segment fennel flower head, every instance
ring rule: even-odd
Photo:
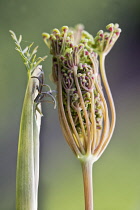
[[[80,160],[91,158],[94,163],[102,154],[109,142],[113,133],[115,124],[115,109],[110,89],[106,77],[104,65],[105,56],[110,50],[120,35],[121,30],[118,24],[110,24],[106,27],[108,32],[99,31],[95,38],[84,29],[83,25],[77,25],[74,29],[63,26],[61,30],[55,29],[53,30],[52,34],[42,33],[45,42],[50,49],[50,51],[53,56],[53,60],[52,77],[57,86],[58,109],[60,122],[64,136],[72,150]],[[103,92],[102,83],[103,83],[108,99],[106,100]],[[111,116],[110,118],[108,113],[110,109]]]

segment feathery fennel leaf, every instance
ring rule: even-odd
[[[15,42],[16,46],[16,48],[15,48],[19,53],[21,56],[26,67],[27,71],[32,73],[37,66],[43,61],[45,60],[47,56],[41,57],[37,57],[36,55],[38,47],[37,45],[35,48],[31,49],[32,48],[34,43],[32,43],[28,46],[24,48],[26,49],[22,49],[21,45],[22,39],[22,35],[18,36],[20,37],[18,39],[16,35],[12,30],[10,30],[11,36]]]

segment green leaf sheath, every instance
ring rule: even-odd
[[[41,116],[38,114],[36,112],[34,103],[34,99],[37,93],[37,89],[36,88],[38,84],[38,80],[29,76],[29,78],[25,95],[22,112],[20,128],[19,139],[18,149],[17,166],[16,188],[16,210],[36,210],[37,208],[37,194],[38,188],[39,168],[39,138],[40,126]],[[40,69],[35,69],[34,74],[35,77],[39,73]]]
[[[36,115],[33,115],[34,119],[33,120],[33,131],[34,147],[34,171],[35,181],[34,179],[35,183],[35,196],[36,204],[36,208],[37,210],[38,196],[38,192],[39,176],[39,154],[40,144],[39,140],[40,130],[41,120],[41,116],[39,112],[36,112]],[[39,108],[41,111],[41,104]],[[35,107],[34,108],[35,110]]]

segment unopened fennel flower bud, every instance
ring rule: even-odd
[[[86,31],[84,31],[83,25],[79,25],[74,29],[63,26],[59,32],[58,28],[53,30],[52,34],[42,33],[45,42],[50,49],[50,52],[53,56],[53,62],[52,77],[57,86],[58,109],[60,121],[64,136],[72,150],[81,161],[82,163],[84,181],[85,197],[85,210],[93,210],[92,193],[92,165],[101,155],[107,146],[112,136],[115,125],[115,108],[110,89],[107,81],[104,64],[106,55],[111,49],[120,35],[121,30],[118,24],[110,24],[106,27],[109,32],[103,32],[101,29],[97,34],[95,38]],[[107,102],[103,92],[102,83],[106,92]],[[109,117],[109,110],[111,113],[111,117]]]
[[[110,139],[110,126],[108,112],[108,108],[101,84],[101,79],[102,75],[100,75],[99,68],[98,54],[101,54],[110,50],[119,35],[120,31],[117,24],[110,24],[106,27],[111,33],[105,33],[101,30],[100,30],[94,40],[92,35],[83,30],[83,26],[79,25],[74,29],[70,29],[66,26],[63,26],[60,32],[57,28],[53,30],[52,34],[43,33],[43,37],[46,44],[50,47],[50,51],[53,56],[53,67],[52,76],[57,85],[58,97],[58,103],[59,117],[64,135],[69,145],[76,155],[81,159],[91,156],[94,161],[97,160],[104,147],[104,143]]]

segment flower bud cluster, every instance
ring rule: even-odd
[[[71,29],[64,25],[61,30],[53,29],[52,34],[42,33],[45,42],[50,49],[50,52],[53,56],[53,63],[52,76],[54,81],[57,85],[57,91],[58,105],[59,117],[64,135],[68,143],[77,156],[82,155],[87,155],[91,154],[94,155],[98,151],[100,152],[104,146],[104,142],[109,140],[115,124],[111,124],[111,130],[109,130],[110,125],[109,120],[107,104],[102,89],[99,68],[98,56],[100,57],[101,53],[107,54],[110,50],[119,36],[121,31],[119,28],[118,24],[110,24],[106,27],[109,33],[100,30],[94,39],[92,35],[85,31],[82,25],[78,26],[74,29]],[[105,86],[105,76],[102,75],[102,79],[104,83],[111,106],[113,106],[112,100],[109,91],[108,84]]]
[[[52,35],[48,35],[42,34],[45,39],[47,38],[47,42],[50,47],[50,51],[53,56],[53,78],[55,82],[60,81],[62,86],[62,101],[64,110],[68,124],[72,131],[73,135],[78,138],[80,135],[83,136],[83,146],[86,147],[86,139],[89,135],[92,141],[93,136],[91,136],[90,131],[95,126],[96,129],[102,129],[102,120],[103,116],[102,111],[102,102],[99,94],[96,88],[96,83],[99,83],[99,86],[101,86],[100,81],[98,78],[99,74],[98,69],[98,64],[97,55],[91,47],[94,42],[93,36],[86,31],[82,31],[79,39],[79,43],[75,43],[74,41],[76,37],[76,31],[69,30],[67,26],[63,26],[60,32],[58,29],[54,29]]]
[[[99,54],[103,52],[107,54],[111,49],[115,43],[118,38],[119,38],[121,31],[121,29],[120,29],[118,24],[117,23],[115,24],[111,23],[106,26],[106,29],[110,32],[104,32],[103,30],[99,30],[99,31],[94,39],[95,42],[93,46],[96,52]]]

